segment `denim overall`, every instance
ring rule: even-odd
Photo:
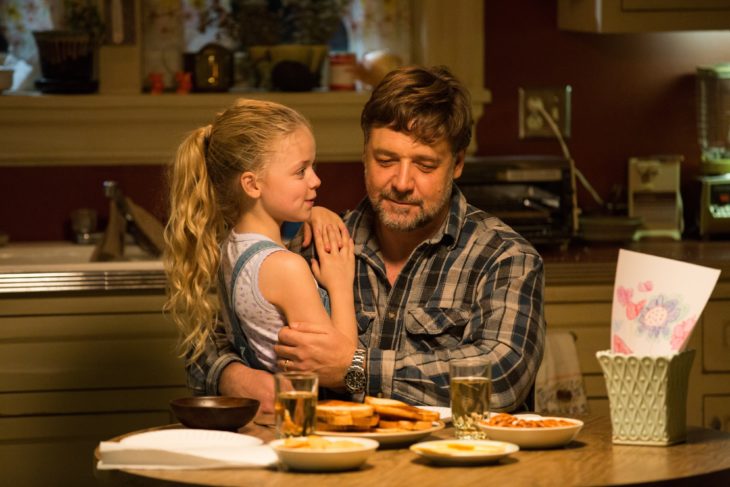
[[[226,294],[223,276],[222,269],[218,272],[219,283],[224,310],[228,315],[233,335],[234,342],[233,345],[247,365],[255,369],[266,370],[266,368],[258,359],[253,350],[249,345],[235,311],[235,285],[240,271],[251,258],[258,253],[266,249],[273,248],[282,248],[281,246],[271,241],[264,240],[255,243],[245,250],[238,258],[233,269],[231,279],[230,292]],[[331,314],[330,302],[328,294],[326,290],[318,286],[318,290],[323,304],[328,314]]]

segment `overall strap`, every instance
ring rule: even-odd
[[[255,243],[245,250],[238,258],[233,269],[231,279],[230,293],[227,294],[222,272],[222,268],[219,274],[219,286],[221,286],[221,296],[228,315],[232,330],[234,341],[234,345],[239,352],[242,359],[251,367],[256,369],[265,370],[266,368],[258,359],[253,351],[249,346],[248,341],[243,331],[235,311],[235,292],[236,282],[241,270],[248,261],[256,254],[264,250],[272,248],[282,248],[281,246],[271,241],[260,241]]]

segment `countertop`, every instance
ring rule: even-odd
[[[24,293],[75,292],[164,292],[166,282],[162,264],[159,260],[136,259],[125,262],[90,263],[86,255],[74,255],[75,261],[65,264],[37,260],[45,247],[50,254],[65,255],[72,251],[77,254],[83,250],[91,250],[70,244],[63,246],[49,244],[29,246],[33,259],[10,265],[14,256],[0,259],[0,295]],[[585,285],[613,285],[619,249],[623,248],[634,251],[693,263],[721,270],[720,281],[730,282],[730,242],[718,241],[691,241],[646,240],[624,244],[585,244],[576,242],[565,248],[538,248],[545,262],[546,287]],[[1,248],[0,257],[9,252],[12,246]]]
[[[623,249],[688,262],[721,270],[720,281],[730,281],[730,242],[720,241],[701,241],[646,240],[622,244],[573,243],[566,248],[544,248],[538,249],[544,260],[545,266],[546,285],[585,284],[613,284],[619,250]]]

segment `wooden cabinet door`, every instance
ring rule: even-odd
[[[560,0],[558,4],[558,25],[560,29],[596,33],[616,33],[699,30],[721,30],[730,28],[730,0]]]

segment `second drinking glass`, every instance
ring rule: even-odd
[[[452,420],[456,437],[460,439],[481,439],[485,436],[478,426],[479,422],[488,418],[489,412],[489,399],[491,392],[491,363],[488,359],[480,357],[453,360],[449,362]]]
[[[314,373],[280,372],[275,374],[275,414],[277,437],[282,438],[297,436],[306,436],[314,433],[316,425],[316,409],[318,393],[318,376]]]

